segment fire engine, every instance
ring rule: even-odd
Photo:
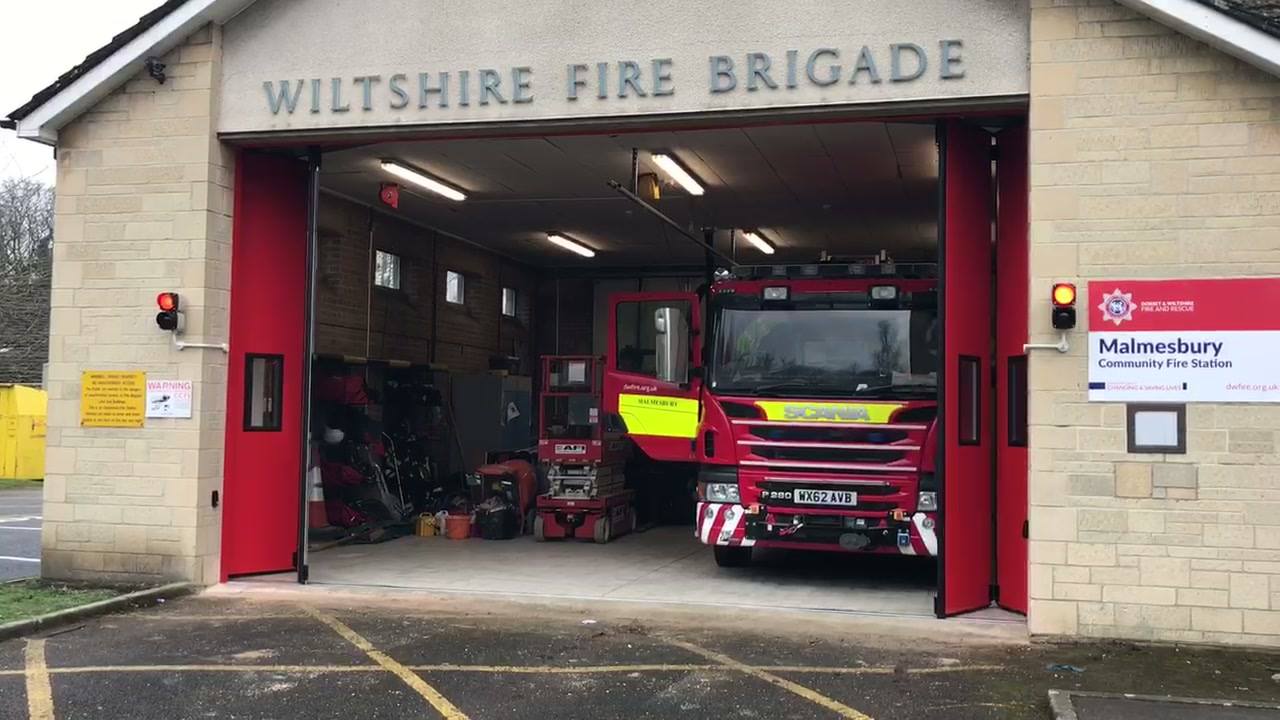
[[[643,454],[656,461],[688,463],[696,469],[696,533],[722,567],[748,564],[753,548],[936,555],[938,503],[936,481],[939,323],[936,265],[897,265],[882,257],[872,261],[786,266],[740,267],[731,272],[720,271],[700,293],[633,293],[613,296],[605,405]]]

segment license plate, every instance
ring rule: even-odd
[[[857,504],[857,493],[850,491],[830,490],[796,489],[794,493],[794,502],[798,504],[827,505],[839,505],[852,506]]]

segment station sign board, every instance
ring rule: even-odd
[[[1088,285],[1089,350],[1088,395],[1090,401],[1183,403],[1190,402],[1280,402],[1280,278],[1241,278],[1237,279],[1132,280],[1091,281]]]

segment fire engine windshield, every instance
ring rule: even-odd
[[[783,309],[720,307],[713,330],[710,384],[714,392],[769,396],[831,395],[835,396],[882,395],[931,397],[936,391],[939,329],[936,309],[837,309],[795,305]]]

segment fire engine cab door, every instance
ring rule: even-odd
[[[696,459],[695,447],[700,417],[701,368],[701,323],[700,300],[695,293],[626,293],[610,297],[609,343],[604,402],[606,412],[621,421],[628,435],[647,456],[658,461],[691,462]]]
[[[991,391],[993,294],[992,289],[993,234],[992,163],[991,136],[984,130],[954,121],[940,125],[939,140],[941,157],[942,207],[941,256],[944,300],[942,313],[943,339],[940,419],[943,453],[941,491],[942,512],[937,615],[948,616],[988,607],[992,599],[994,530],[993,525],[993,400]]]

